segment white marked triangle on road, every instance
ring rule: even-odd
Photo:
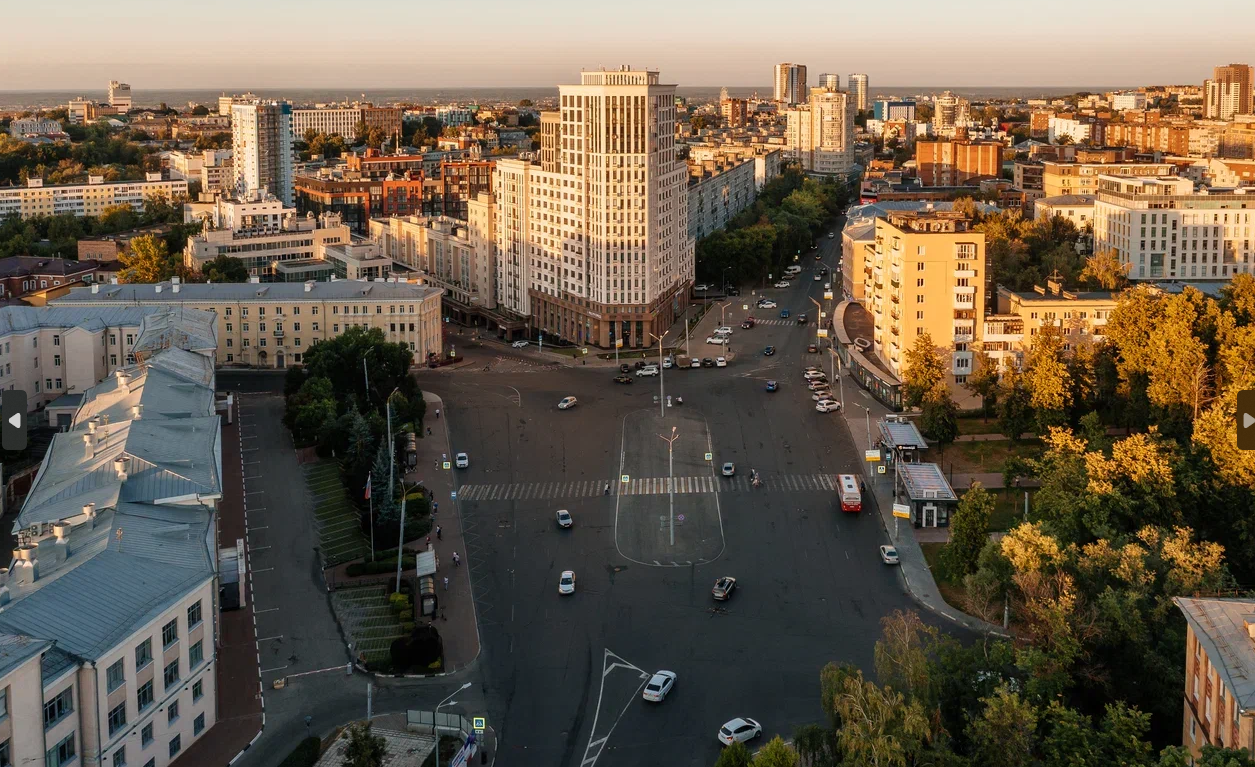
[[[1255,419],[1252,415],[1247,413],[1243,413],[1242,420],[1243,418],[1243,427],[1248,428],[1254,424],[1255,424]]]

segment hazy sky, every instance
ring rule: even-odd
[[[875,85],[1047,86],[1200,83],[1216,64],[1255,61],[1255,3],[1251,0],[1055,0],[1033,5],[982,0],[857,0],[477,0],[359,0],[347,3],[337,0],[61,0],[7,4],[0,36],[0,90],[102,89],[109,78],[130,82],[137,92],[150,88],[537,86],[573,81],[580,69],[623,64],[661,69],[665,81],[691,86],[767,86],[775,61],[806,63],[811,74],[867,72]]]

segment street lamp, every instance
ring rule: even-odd
[[[435,761],[435,767],[439,767],[440,737],[438,719],[439,709],[447,704],[450,705],[456,705],[456,701],[451,700],[455,695],[471,686],[472,682],[467,682],[452,693],[440,703],[435,708],[433,720],[433,728],[436,738]]]
[[[409,490],[417,486],[421,483],[416,483],[408,488],[402,482],[402,499],[400,513],[400,524],[397,553],[397,570],[396,587],[395,591],[399,594],[401,581],[403,556],[404,531],[406,507],[406,500]]]
[[[732,302],[728,301],[720,305],[721,313],[721,317],[720,326],[726,325],[725,312],[726,314],[726,309]]]
[[[658,336],[651,333],[647,334],[653,339],[659,342],[659,362],[660,404],[660,417],[665,417],[664,376],[663,356],[664,348],[664,340],[669,331],[662,334],[662,336]]]
[[[671,430],[671,435],[669,438],[660,434],[658,437],[668,443],[669,472],[668,479],[669,513],[670,537],[670,545],[674,546],[674,484],[673,461],[673,443],[678,438],[677,427],[673,426]]]

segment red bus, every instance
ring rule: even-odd
[[[838,476],[839,484],[839,490],[842,510],[846,512],[859,513],[862,508],[862,500],[858,480],[854,475],[844,474]]]

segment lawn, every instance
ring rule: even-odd
[[[946,544],[939,542],[922,542],[920,544],[941,595],[949,605],[961,610],[965,600],[965,594],[962,584],[953,582],[944,576],[944,569],[940,565],[940,554]]]
[[[1034,439],[1015,443],[1008,441],[991,441],[957,442],[947,446],[939,462],[947,472],[962,473],[1001,473],[1006,459],[1013,455],[1022,458],[1038,458],[1044,450],[1041,440]]]

